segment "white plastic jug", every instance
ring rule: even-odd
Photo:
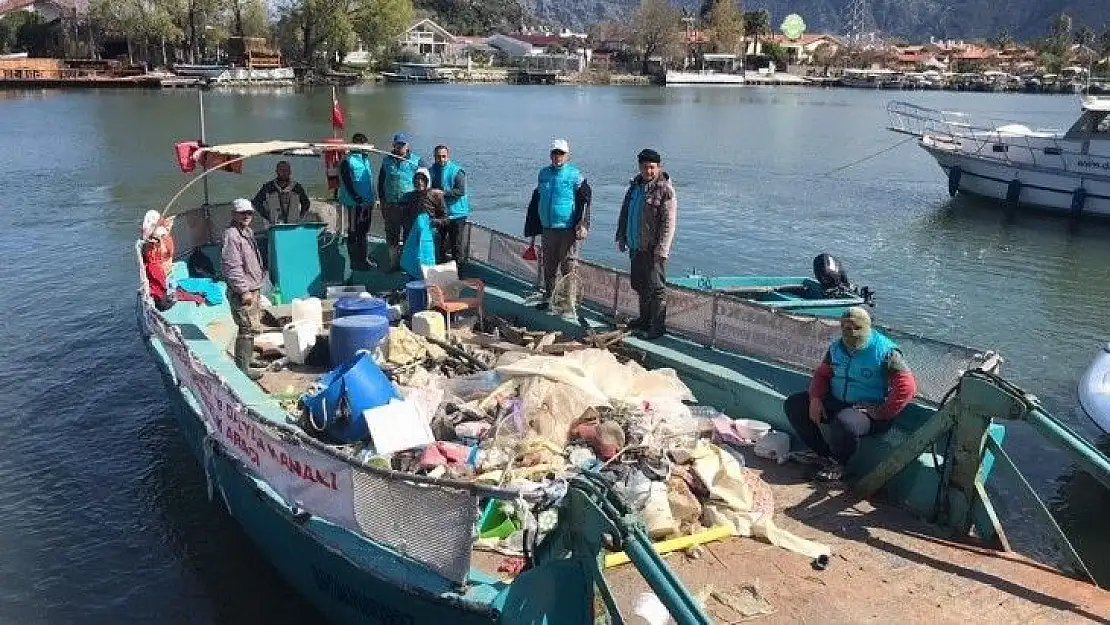
[[[442,314],[436,311],[421,311],[414,314],[412,320],[412,328],[413,332],[421,336],[434,338],[442,341],[446,340],[446,323]]]
[[[303,321],[311,322],[317,329],[323,329],[323,311],[321,299],[314,297],[308,298],[294,298],[292,301],[292,323]]]
[[[284,346],[286,357],[291,361],[298,364],[304,364],[307,356],[317,339],[317,327],[312,320],[303,319],[284,325],[283,330]]]

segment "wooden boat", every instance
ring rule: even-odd
[[[1015,470],[1002,445],[1007,420],[1025,420],[1104,484],[1110,486],[1110,460],[1043,411],[1033,398],[996,375],[999,359],[992,354],[893,333],[912,363],[932,358],[919,383],[922,394],[883,436],[865,438],[849,469],[859,476],[852,496],[810,489],[795,465],[752,464],[778,486],[764,496],[794,512],[788,523],[837,546],[832,572],[817,579],[808,562],[783,551],[758,549],[746,538],[731,538],[705,547],[714,557],[665,563],[630,514],[622,498],[586,471],[570,481],[556,528],[534,549],[530,567],[512,579],[497,574],[498,561],[468,551],[477,497],[520,499],[527,493],[411,475],[356,462],[289,423],[272,380],[255,384],[234,366],[226,350],[235,328],[226,305],[202,307],[181,301],[165,312],[156,311],[139,270],[138,310],[142,334],[162,374],[178,420],[216,497],[286,580],[336,623],[593,623],[607,611],[611,622],[622,622],[643,592],[654,592],[679,625],[711,622],[687,586],[760,579],[760,597],[771,602],[786,622],[833,618],[841,622],[869,621],[879,609],[889,621],[911,620],[926,612],[937,620],[1025,621],[1036,618],[1070,623],[1110,613],[1110,594],[1019,556],[993,553],[1007,543],[985,487],[996,463]],[[784,396],[807,387],[808,373],[835,332],[835,323],[786,315],[717,293],[671,286],[673,334],[656,342],[625,339],[653,367],[673,367],[699,399],[732,416],[758,419],[789,432],[781,411]],[[601,330],[609,313],[634,306],[624,273],[588,263],[582,264],[583,300],[577,320],[542,313],[525,304],[537,269],[521,259],[522,240],[468,223],[465,240],[467,274],[485,280],[485,310],[518,319],[529,327],[568,333]],[[182,257],[194,250],[219,259],[218,232],[230,213],[228,204],[208,203],[178,216],[172,230]],[[325,236],[321,241],[322,266],[321,282],[359,284],[378,292],[398,288],[406,279],[396,274],[348,271],[342,246]],[[307,141],[203,147],[225,161],[266,154],[319,155],[332,146]],[[604,538],[622,546],[634,566],[607,570],[598,564]],[[891,553],[899,554],[899,575],[888,576]],[[375,240],[374,253],[384,261],[384,244]],[[941,528],[926,526],[919,518],[936,518]],[[713,321],[708,329],[702,316],[707,308]]]
[[[874,293],[867,287],[857,288],[853,287],[830,292],[812,277],[777,277],[755,276],[711,277],[695,274],[668,278],[668,282],[675,285],[715,292],[745,300],[773,310],[819,317],[839,318],[850,306],[874,306]]]
[[[175,75],[189,77],[196,77],[206,79],[213,79],[227,71],[233,68],[231,64],[187,64],[179,63],[173,64],[171,68]]]

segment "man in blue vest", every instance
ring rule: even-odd
[[[402,240],[402,229],[404,224],[405,196],[414,189],[413,182],[414,175],[419,168],[425,167],[419,156],[410,151],[408,135],[400,131],[394,135],[391,153],[383,159],[378,178],[378,190],[382,208],[386,241],[389,248],[390,272],[400,271],[400,256]]]
[[[340,217],[346,228],[340,228],[340,232],[346,229],[347,247],[352,269],[365,270],[370,268],[367,256],[367,237],[370,229],[372,212],[375,204],[372,163],[367,152],[352,150],[346,154],[340,165],[340,186],[338,192],[338,200],[343,208]],[[352,144],[365,144],[369,141],[363,133],[356,133],[352,138]]]
[[[542,254],[545,300],[535,306],[539,310],[550,309],[552,296],[558,280],[565,276],[574,276],[579,247],[586,238],[590,223],[591,188],[581,172],[573,165],[569,163],[570,151],[568,142],[564,139],[556,139],[551,143],[550,158],[551,164],[541,169],[538,175],[538,184],[532,195],[525,223],[525,236],[534,237],[538,235],[542,236]],[[573,280],[569,284],[567,299],[573,302],[576,297]]]
[[[434,151],[434,162],[430,170],[432,188],[442,191],[445,204],[447,221],[440,229],[440,239],[441,243],[438,255],[438,262],[442,263],[448,260],[462,261],[460,244],[463,227],[470,213],[469,199],[467,193],[465,171],[454,161],[450,159],[448,145],[437,145]]]
[[[839,481],[844,475],[845,466],[856,451],[861,437],[887,432],[895,419],[912,400],[916,392],[916,382],[897,345],[872,327],[870,316],[864,308],[852,307],[840,319],[842,336],[831,343],[824,359],[813,375],[807,391],[792,395],[785,400],[784,411],[795,431],[805,444],[821,458],[821,467],[816,476],[819,481]],[[822,425],[827,426],[827,433],[822,432]]]

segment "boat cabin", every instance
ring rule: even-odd
[[[1094,98],[1087,98],[1083,104],[1083,114],[1067,132],[1064,138],[1083,140],[1105,140],[1110,139],[1110,99]]]

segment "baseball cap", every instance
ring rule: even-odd
[[[407,134],[403,132],[399,132],[394,134],[392,140],[393,143],[401,143],[405,144],[409,143],[409,138]]]
[[[569,144],[566,139],[556,139],[551,142],[551,151],[559,151],[565,153],[570,153]]]
[[[238,213],[249,212],[254,212],[254,208],[252,204],[249,200],[242,198],[234,200],[233,204],[234,212]]]

